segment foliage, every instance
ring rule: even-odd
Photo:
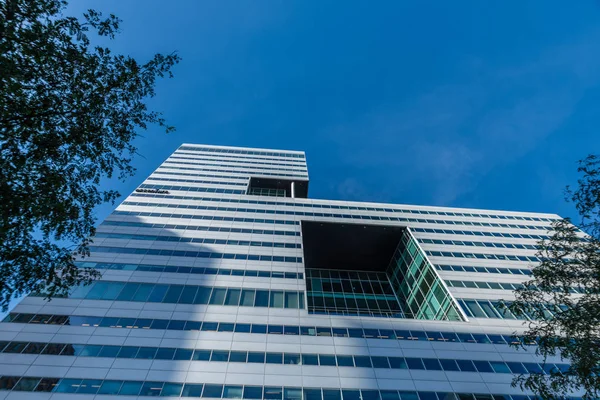
[[[546,359],[550,356],[559,356],[571,362],[567,372],[553,371],[548,374],[520,375],[513,380],[513,385],[531,390],[544,399],[557,399],[579,390],[585,391],[585,399],[599,398],[600,394],[600,197],[600,158],[591,155],[580,162],[578,170],[582,175],[575,190],[567,188],[567,200],[573,201],[581,218],[580,229],[572,224],[568,218],[554,222],[552,236],[539,242],[538,256],[544,261],[533,268],[533,278],[515,293],[517,300],[508,307],[513,313],[528,320],[526,332],[518,336],[525,342],[537,341],[536,353]],[[584,295],[572,295],[571,287],[584,288]],[[553,316],[549,315],[547,310],[551,311]]]
[[[115,176],[123,180],[135,172],[130,163],[136,150],[132,142],[139,130],[155,123],[169,132],[173,130],[157,112],[149,110],[145,101],[155,95],[155,82],[158,77],[171,76],[171,68],[181,59],[175,54],[158,54],[143,64],[128,56],[113,54],[109,48],[92,45],[88,36],[89,32],[112,40],[119,31],[120,20],[112,14],[106,19],[97,11],[89,10],[82,21],[62,14],[66,6],[66,0],[0,0],[0,295],[0,305],[5,310],[11,298],[43,288],[49,297],[64,295],[73,285],[89,282],[99,275],[95,270],[76,268],[73,255],[88,255],[89,238],[94,235],[94,207],[105,202],[113,202],[120,195],[115,191],[103,191],[98,188],[101,179]]]

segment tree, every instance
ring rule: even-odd
[[[112,40],[119,31],[120,20],[113,15],[103,18],[100,12],[88,10],[81,19],[63,15],[66,0],[0,0],[0,305],[4,311],[12,297],[43,289],[49,298],[66,294],[73,285],[88,283],[99,275],[96,270],[76,267],[73,256],[89,254],[88,245],[95,231],[94,208],[100,204],[113,201],[120,195],[115,191],[102,191],[98,186],[101,179],[116,176],[122,180],[135,172],[130,163],[137,148],[131,143],[141,130],[155,123],[167,132],[174,130],[158,112],[149,110],[145,101],[155,95],[155,80],[160,77],[172,77],[171,68],[181,60],[177,54],[157,54],[147,62],[141,63],[128,56],[113,54],[109,48],[92,45],[87,35],[92,33]]]
[[[578,170],[582,175],[575,190],[567,188],[566,193],[567,200],[573,202],[581,219],[578,228],[568,219],[562,219],[555,222],[550,237],[539,242],[538,256],[542,261],[532,269],[533,278],[515,292],[516,300],[507,306],[516,315],[528,320],[525,332],[517,335],[522,343],[536,342],[535,352],[545,360],[550,356],[559,355],[571,364],[567,371],[552,371],[548,374],[519,375],[513,381],[512,385],[531,390],[543,399],[557,399],[579,390],[585,391],[584,399],[598,399],[600,395],[600,158],[592,155],[580,161]],[[577,288],[579,294],[574,294],[573,288]]]

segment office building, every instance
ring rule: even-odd
[[[87,287],[75,288],[69,297],[46,301],[41,294],[25,297],[0,324],[0,399],[108,399],[156,396],[290,400],[511,400],[528,399],[521,389],[510,387],[514,374],[565,368],[563,360],[552,358],[543,366],[531,351],[515,350],[507,344],[522,322],[498,306],[499,299],[512,299],[512,291],[530,277],[530,266],[536,262],[536,242],[545,236],[558,215],[310,199],[305,152],[183,144],[100,224],[89,257],[78,261],[81,267],[96,267],[104,277]]]

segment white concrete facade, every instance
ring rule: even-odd
[[[501,371],[508,363],[537,362],[531,351],[516,351],[492,336],[454,339],[436,337],[436,332],[509,336],[521,326],[521,321],[503,318],[479,318],[467,310],[468,321],[449,321],[311,314],[307,308],[305,275],[300,221],[354,222],[409,227],[442,280],[449,282],[449,292],[459,301],[511,299],[512,291],[492,285],[524,282],[533,262],[522,259],[497,259],[511,256],[534,257],[537,235],[546,235],[549,225],[559,215],[321,200],[302,198],[245,195],[250,176],[309,180],[304,152],[184,144],[150,175],[140,188],[129,196],[99,227],[92,255],[83,262],[101,263],[102,281],[112,282],[96,292],[48,301],[31,295],[23,299],[0,326],[0,339],[13,349],[0,352],[0,376],[58,378],[50,391],[14,382],[0,391],[0,399],[86,399],[145,398],[149,395],[184,397],[256,398],[261,386],[260,398],[279,399],[387,399],[445,399],[459,392],[464,399],[521,398],[522,392],[510,384],[514,374]],[[274,307],[226,305],[245,293],[235,289],[265,292]],[[456,372],[431,360],[491,361],[498,364],[477,363],[474,372],[459,366]],[[59,354],[34,350],[32,343],[69,345]],[[366,330],[362,338],[323,328],[383,330],[372,337]],[[145,284],[171,285],[161,301],[149,301],[159,286],[139,286]],[[354,358],[354,366],[339,365],[343,357],[332,365],[328,355],[371,358]],[[209,304],[198,304],[199,287],[210,289]],[[389,368],[358,366],[359,362],[388,363]],[[134,300],[144,287],[149,289],[147,301]],[[410,366],[393,367],[391,363],[404,359]],[[273,361],[283,353],[292,363]],[[491,254],[499,257],[479,258],[471,254]],[[402,336],[401,331],[411,331],[411,341]],[[212,350],[205,360],[199,350]],[[152,347],[153,356],[139,356]],[[164,326],[171,321],[184,321],[180,325]],[[318,365],[312,365],[313,355],[319,355]],[[137,394],[135,385],[126,382],[142,382]],[[150,254],[147,250],[162,250],[163,254]],[[392,330],[397,339],[385,336]],[[253,331],[243,332],[250,323]],[[229,288],[220,292],[211,288]]]

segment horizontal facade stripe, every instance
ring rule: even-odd
[[[294,164],[295,163],[275,162],[271,162],[263,161],[259,162],[255,161],[235,159],[227,159],[223,158],[215,159],[215,157],[186,157],[178,154],[170,156],[167,160],[190,160],[199,161],[220,162],[224,163],[218,165],[225,165],[225,163],[240,164],[244,164],[244,166],[249,166],[253,169],[252,165],[257,165],[261,166],[266,165],[272,166],[289,167],[297,167],[306,170],[306,164],[302,163]]]
[[[300,243],[253,241],[226,239],[202,238],[188,238],[172,235],[151,235],[137,234],[115,233],[109,233],[99,232],[94,235],[93,238],[102,238],[123,239],[136,240],[159,241],[185,243],[208,244],[227,245],[274,248],[285,248],[298,249],[302,247]]]
[[[434,265],[435,268],[440,271],[468,272],[470,273],[474,272],[479,273],[498,273],[503,274],[522,275],[531,276],[532,274],[531,269],[508,268],[502,267],[476,266],[449,265],[448,265]]]
[[[253,270],[220,268],[179,266],[172,266],[141,264],[110,263],[98,262],[91,262],[74,262],[78,267],[89,268],[93,268],[113,270],[140,271],[166,273],[180,273],[210,275],[231,276],[238,276],[283,279],[303,279],[304,273]]]
[[[452,258],[459,258],[483,260],[517,261],[530,262],[540,262],[541,260],[539,257],[531,255],[518,255],[510,254],[488,253],[456,252],[458,251],[439,251],[425,250],[425,252],[428,256]]]
[[[524,285],[520,283],[500,282],[471,281],[456,280],[445,280],[446,284],[450,287],[459,288],[465,288],[488,289],[513,291],[524,288]],[[570,289],[571,293],[576,294],[585,294],[587,289],[579,287],[571,287]],[[555,288],[555,290],[562,291],[562,288]],[[536,285],[531,287],[537,290]],[[591,293],[593,289],[589,289],[590,293]]]
[[[261,166],[246,166],[228,165],[226,161],[223,163],[197,162],[199,161],[194,162],[178,160],[173,160],[169,158],[162,165],[164,168],[168,165],[191,165],[204,166],[215,167],[238,168],[244,171],[248,171],[248,173],[254,173],[259,172],[263,170],[268,171],[282,171],[298,173],[306,173],[306,169],[304,167],[292,168],[273,167]]]
[[[486,224],[467,221],[441,220],[435,220],[418,218],[394,217],[371,215],[340,214],[334,213],[322,213],[294,210],[263,209],[232,207],[204,206],[200,205],[187,205],[165,203],[145,202],[124,201],[122,205],[140,206],[170,208],[178,208],[204,210],[234,212],[241,212],[261,214],[289,215],[294,216],[326,217],[333,218],[382,221],[413,222],[439,224],[465,225]],[[170,186],[158,185],[153,185],[155,189],[160,189],[175,190]],[[520,226],[521,229],[542,229],[545,227],[531,226]],[[498,224],[493,225],[506,228],[517,228],[517,226],[506,224]]]
[[[415,233],[431,233],[448,235],[462,235],[475,236],[498,237],[506,238],[523,239],[528,239],[539,240],[546,239],[550,237],[550,235],[516,233],[498,232],[476,231],[459,230],[447,229],[424,228],[418,227],[414,227],[410,229]],[[418,238],[418,236],[417,239],[422,240]]]
[[[238,260],[261,261],[275,262],[298,263],[302,263],[302,257],[266,255],[239,254],[233,253],[210,252],[204,251],[191,251],[160,249],[150,249],[126,247],[104,246],[89,246],[90,252],[147,255],[182,257],[220,259],[233,259]]]
[[[182,145],[177,150],[197,151],[215,153],[234,154],[258,156],[264,155],[265,156],[280,157],[295,158],[299,158],[304,159],[305,157],[304,153],[287,152],[267,151],[253,150],[216,148],[210,147],[190,146]]]
[[[431,244],[438,245],[457,246],[480,247],[490,248],[511,249],[539,250],[539,246],[528,244],[513,243],[499,242],[488,242],[474,241],[464,240],[442,239],[435,239],[417,238],[418,242],[422,244]]]
[[[219,216],[171,213],[158,213],[135,211],[129,211],[115,210],[111,215],[127,215],[138,216],[161,217],[191,219],[200,220],[223,221],[230,221],[250,223],[272,224],[293,225],[300,225],[299,221],[289,220],[280,220],[256,218],[243,218]]]
[[[216,188],[198,187],[191,187],[181,186],[167,185],[145,184],[140,184],[139,188],[149,189],[164,190],[176,190],[180,191],[201,192],[214,193],[237,194],[244,194],[247,190],[229,189]]]
[[[502,300],[493,301],[495,300],[470,299],[465,298],[461,299],[456,299],[468,317],[479,318],[489,318],[512,319],[526,319],[531,320],[526,311],[525,312],[525,316],[517,318],[511,311],[501,306]],[[542,304],[537,304],[544,309],[548,316],[553,317],[553,310],[564,311],[567,307],[564,305]],[[505,301],[506,305],[510,305],[511,301]]]
[[[219,232],[243,233],[267,235],[298,236],[300,236],[300,232],[296,231],[265,230],[261,229],[235,228],[230,227],[208,226],[186,225],[161,224],[153,223],[105,220],[101,224],[101,226],[116,226],[163,229],[184,230]]]
[[[250,288],[235,288],[192,285],[158,284],[130,282],[96,281],[89,285],[76,287],[73,292],[64,297],[79,299],[162,303],[216,305],[223,306],[281,308],[304,309],[304,291],[254,289]],[[44,297],[45,293],[35,293],[30,296]]]
[[[175,155],[180,156],[193,156],[194,158],[199,157],[208,157],[214,159],[215,161],[238,160],[258,160],[273,161],[277,162],[286,163],[292,165],[306,166],[307,164],[305,159],[282,158],[270,157],[251,156],[245,155],[240,155],[228,153],[228,154],[223,153],[217,154],[212,153],[208,153],[190,152],[185,150],[181,150],[177,149],[171,156]]]
[[[36,377],[6,376],[0,376],[0,390],[18,392],[43,392],[109,395],[186,397],[187,398],[239,399],[298,400],[447,400],[451,399],[470,400],[535,400],[531,396],[521,395],[451,392],[380,390],[374,390],[347,388],[331,388],[239,385],[231,384],[227,385],[215,384],[151,381],[135,381],[121,380]],[[570,400],[582,400],[573,396]]]
[[[159,179],[157,176],[166,175],[188,176],[199,177],[203,177],[225,179],[231,179],[244,180],[247,184],[248,180],[248,176],[236,176],[208,174],[193,173],[171,172],[167,171],[163,172],[158,170],[153,172],[148,179],[152,178]]]
[[[194,170],[210,172],[233,173],[245,173],[248,177],[253,176],[261,176],[294,177],[304,179],[308,178],[306,173],[291,174],[282,172],[278,173],[274,173],[263,171],[259,172],[247,171],[234,170],[230,170],[223,168],[217,169],[189,167],[180,167],[163,165],[156,170],[163,168],[182,170]]]
[[[486,344],[521,344],[518,340],[508,335],[503,334],[444,331],[434,331],[366,328],[322,327],[318,326],[238,323],[207,321],[177,320],[117,317],[75,316],[51,314],[8,313],[3,322],[34,324],[114,328],[119,329],[149,329],[224,332],[246,333],[276,335],[326,337],[411,341],[453,343]],[[535,343],[524,343],[530,345]]]
[[[274,205],[286,207],[319,208],[317,209],[348,210],[377,212],[394,213],[403,213],[423,215],[462,216],[470,217],[509,220],[513,219],[518,220],[530,221],[551,222],[556,220],[550,218],[530,217],[510,216],[490,214],[485,214],[436,211],[421,210],[413,209],[404,209],[383,207],[351,206],[336,204],[303,203],[301,199],[290,200],[286,202],[266,200],[254,200],[222,198],[212,198],[201,196],[195,197],[171,195],[161,196],[163,198],[196,200],[245,204],[261,204]],[[550,229],[550,226],[539,226],[540,229]],[[522,225],[509,225],[518,228],[522,228]],[[133,192],[131,196],[142,196],[134,193]],[[490,225],[499,227],[501,225]]]
[[[568,364],[525,362],[506,362],[502,360],[399,357],[356,355],[271,352],[238,351],[207,349],[131,346],[66,343],[26,342],[19,341],[0,342],[0,353],[9,354],[34,354],[73,357],[132,359],[215,362],[292,365],[331,366],[345,368],[363,368],[409,370],[427,370],[461,372],[497,373],[510,374],[519,373],[526,374],[544,372],[548,373],[565,372],[570,368]]]
[[[239,186],[247,186],[247,182],[235,182],[227,181],[205,180],[188,179],[166,178],[162,178],[158,176],[151,176],[146,179],[146,182],[155,180],[173,182],[183,182],[199,184],[213,184]]]

